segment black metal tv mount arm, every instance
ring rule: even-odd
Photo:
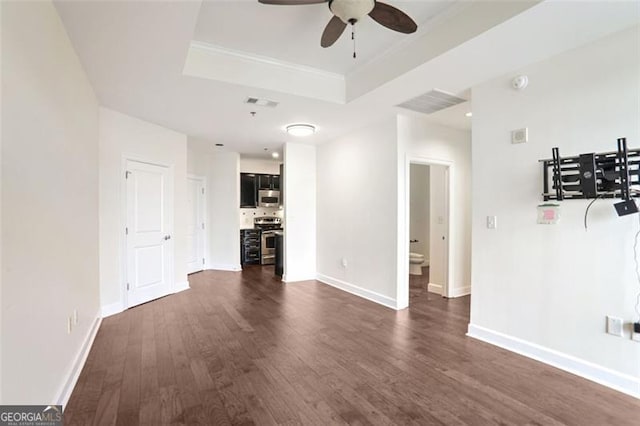
[[[614,204],[617,212],[620,216],[639,212],[638,208],[633,199],[640,197],[640,191],[632,191],[631,185],[640,185],[640,149],[628,150],[626,138],[618,138],[617,143],[617,151],[602,153],[588,153],[572,157],[560,157],[558,146],[552,149],[552,159],[540,160],[543,164],[543,196],[545,201],[556,200],[606,198],[621,198],[622,202]]]
[[[628,152],[626,138],[620,138],[617,140],[618,146],[618,157],[621,191],[622,202],[614,204],[614,206],[619,216],[622,216],[639,212],[637,204],[631,198],[631,183],[629,169],[629,154]]]

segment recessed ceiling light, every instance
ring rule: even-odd
[[[472,117],[473,113],[472,115],[472,112],[469,112],[465,113],[465,116],[468,117]]]
[[[286,129],[287,133],[294,136],[308,136],[314,134],[316,129],[315,126],[308,124],[293,124],[287,126]]]
[[[271,154],[274,159],[280,158],[279,157],[279,153],[277,152],[272,152],[272,154]]]

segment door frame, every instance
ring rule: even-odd
[[[445,247],[445,261],[447,265],[445,269],[445,282],[443,283],[442,296],[448,298],[453,296],[451,283],[454,277],[454,271],[455,255],[453,251],[451,242],[454,238],[454,228],[452,224],[452,212],[454,208],[454,190],[453,181],[455,169],[453,162],[430,157],[412,156],[407,156],[405,160],[404,186],[401,193],[403,197],[400,200],[400,211],[404,213],[399,215],[397,259],[398,259],[397,309],[403,309],[409,306],[409,266],[410,214],[410,164],[445,167],[445,215],[447,221]]]
[[[120,286],[122,309],[126,310],[130,308],[127,286],[128,278],[128,265],[127,228],[127,209],[128,205],[127,194],[127,168],[129,162],[136,162],[166,168],[168,173],[167,194],[169,209],[165,213],[171,226],[168,232],[172,237],[169,244],[168,250],[169,258],[169,290],[167,295],[174,293],[176,288],[175,271],[175,240],[174,236],[175,224],[174,212],[175,206],[175,180],[174,165],[150,160],[146,158],[133,154],[124,154],[121,160],[121,185],[120,189],[121,199],[121,213],[120,266],[122,279]]]
[[[206,176],[187,173],[187,180],[191,179],[198,180],[201,184],[203,190],[202,197],[202,208],[201,206],[202,221],[204,225],[203,233],[202,252],[202,257],[204,260],[201,271],[208,269],[208,256],[207,256],[209,245],[208,233],[209,227],[208,219],[207,190],[207,181]]]

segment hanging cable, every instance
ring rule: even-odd
[[[613,194],[616,192],[614,191],[610,192],[601,193],[589,203],[585,211],[584,218],[584,227],[586,232],[588,230],[588,226],[587,221],[589,210],[594,203],[598,200],[606,196],[607,195]]]
[[[634,256],[635,272],[637,281],[638,291],[636,298],[635,310],[638,320],[636,321],[640,323],[640,261],[638,258],[638,249],[640,245],[640,214],[638,214],[638,230],[635,235],[633,249]],[[640,190],[635,189],[631,189],[630,191],[640,195]]]
[[[633,249],[634,253],[635,270],[638,287],[638,292],[636,298],[635,310],[639,323],[640,321],[640,262],[638,259],[638,247],[640,243],[640,214],[638,214],[638,230],[635,236]]]

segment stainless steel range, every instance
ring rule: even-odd
[[[276,231],[282,230],[281,218],[270,216],[262,216],[254,219],[254,228],[261,230],[261,264],[265,265],[274,264],[275,262],[275,249]]]

